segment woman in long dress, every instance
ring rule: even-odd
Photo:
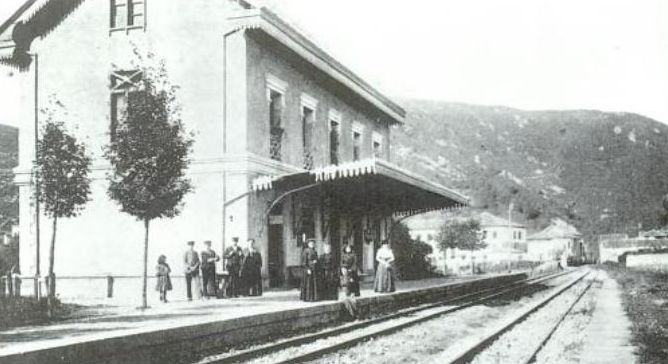
[[[303,273],[301,285],[300,300],[305,301],[312,302],[317,300],[317,276],[318,256],[315,250],[315,240],[309,240],[307,248],[303,250],[301,257],[301,264],[303,269]]]
[[[331,247],[328,243],[323,246],[323,254],[320,255],[318,261],[319,275],[320,281],[318,285],[319,292],[318,297],[319,300],[338,300],[339,292],[338,270],[331,254]]]
[[[341,258],[342,285],[345,289],[346,297],[349,297],[353,295],[356,297],[360,296],[359,280],[358,273],[357,258],[350,245],[346,245],[344,248],[344,252]]]
[[[387,241],[383,241],[381,246],[376,255],[376,259],[378,263],[374,284],[374,288],[375,292],[393,292],[395,291],[393,263],[395,259],[394,255]]]

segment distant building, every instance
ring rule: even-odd
[[[454,249],[447,249],[444,253],[440,248],[436,239],[441,224],[448,219],[442,215],[432,214],[425,216],[420,216],[412,219],[407,223],[413,238],[419,238],[432,246],[433,252],[429,257],[433,265],[442,273],[471,273],[471,261],[490,263],[501,263],[522,260],[526,254],[527,230],[525,226],[519,223],[515,223],[487,212],[471,211],[459,214],[454,220],[474,219],[480,221],[480,234],[482,241],[487,245],[484,249],[473,251]]]
[[[639,232],[638,237],[640,239],[667,239],[668,237],[668,230],[660,229],[654,229],[652,230]]]
[[[527,251],[529,259],[536,261],[542,261],[565,260],[569,256],[585,256],[586,254],[584,243],[583,244],[582,236],[576,228],[560,219],[554,219],[550,226],[539,232],[528,237],[527,242]]]
[[[526,226],[491,214],[486,212],[482,212],[479,217],[481,225],[482,240],[487,246],[488,250],[513,252],[520,253],[526,252],[527,231]]]

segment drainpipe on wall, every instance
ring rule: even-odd
[[[241,29],[234,29],[224,33],[223,38],[223,156],[226,157],[227,153],[227,74],[227,37],[239,31]],[[225,253],[226,243],[227,203],[227,178],[226,165],[223,168],[223,191],[222,222],[222,262],[223,270],[225,270],[225,259],[224,255]]]
[[[40,283],[39,285],[40,272],[40,201],[39,203],[40,195],[39,181],[37,175],[35,175],[35,222],[36,238],[35,236],[36,252],[35,261],[36,266],[35,273],[34,294],[37,299],[40,295]],[[38,91],[39,81],[38,74],[39,76],[38,67],[38,54],[28,54],[34,58],[34,132],[35,154],[35,158],[37,157],[39,134],[39,98]]]

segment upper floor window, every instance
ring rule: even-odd
[[[301,99],[301,114],[302,134],[303,156],[303,168],[309,170],[314,167],[314,150],[313,139],[315,115],[317,106],[317,100],[306,94],[302,94]]]
[[[357,132],[353,132],[352,139],[353,137],[353,161],[357,161],[360,160],[360,156],[361,152],[360,150],[361,146],[361,134]]]
[[[270,146],[269,151],[269,158],[280,161],[282,160],[282,141],[284,137],[284,130],[282,124],[283,112],[285,104],[285,100],[284,95],[287,88],[287,84],[279,79],[272,75],[267,75],[266,79],[267,85],[267,98],[269,105],[269,142]]]
[[[374,132],[372,138],[372,142],[373,156],[376,158],[382,158],[383,154],[383,138],[381,134],[377,132]]]
[[[358,122],[354,122],[352,126],[352,137],[353,161],[357,161],[361,159],[362,135],[364,128],[362,124]]]
[[[119,30],[125,30],[143,28],[146,22],[146,0],[110,0],[110,31]]]
[[[330,162],[331,164],[338,165],[339,163],[339,156],[340,134],[341,114],[334,110],[330,110],[329,117],[329,130]]]
[[[128,101],[129,95],[140,88],[143,75],[141,70],[117,70],[112,72],[110,77],[111,85],[111,97],[110,120],[110,127],[109,132],[111,140],[115,140],[116,131],[120,122],[126,117]]]
[[[522,232],[520,231],[518,231],[518,234],[517,239],[520,240],[522,239]]]

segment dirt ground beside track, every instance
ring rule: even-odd
[[[657,272],[628,269],[615,265],[606,265],[605,268],[609,275],[616,279],[622,291],[622,296],[624,307],[632,323],[633,344],[637,347],[639,364],[663,364],[668,363],[668,272]]]

